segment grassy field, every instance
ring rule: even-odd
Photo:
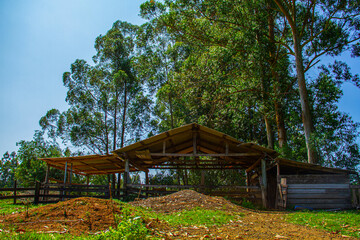
[[[296,224],[325,230],[330,232],[339,233],[343,235],[355,237],[360,239],[360,211],[353,210],[351,211],[347,211],[329,212],[325,211],[313,212],[297,212],[289,214],[286,219],[289,222]]]
[[[219,210],[209,210],[198,208],[168,214],[160,213],[156,213],[150,210],[139,207],[134,207],[123,203],[122,216],[117,216],[118,223],[116,228],[111,228],[107,231],[95,236],[75,236],[68,234],[45,234],[31,233],[27,232],[22,234],[5,232],[0,222],[0,239],[32,239],[36,240],[55,239],[91,239],[95,240],[106,239],[158,239],[150,235],[150,231],[147,227],[143,219],[155,219],[164,222],[170,226],[184,227],[189,226],[205,226],[214,227],[214,225],[219,226],[226,224],[230,221],[235,221],[242,218],[242,213],[231,213]],[[360,211],[354,211],[328,212],[323,211],[313,212],[296,212],[284,214],[285,220],[292,223],[325,230],[329,232],[339,233],[340,234],[360,238]],[[16,212],[26,211],[26,206],[18,205],[13,205],[11,201],[3,200],[0,203],[0,215]],[[29,205],[29,208],[35,208],[38,206]]]

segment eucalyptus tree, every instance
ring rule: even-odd
[[[124,22],[117,21],[105,35],[101,35],[96,39],[95,46],[97,53],[93,58],[95,65],[90,65],[84,60],[76,60],[71,66],[71,71],[64,73],[63,79],[64,85],[68,90],[66,100],[71,108],[62,113],[55,109],[49,111],[40,121],[42,128],[49,131],[51,137],[61,137],[65,142],[69,142],[74,146],[86,152],[101,154],[106,154],[119,147],[123,147],[126,142],[134,141],[143,136],[144,129],[148,127],[151,117],[151,100],[144,89],[144,81],[137,76],[133,60],[137,53],[136,40],[140,27]]]
[[[190,46],[195,50],[193,60],[189,59],[182,69],[183,77],[178,77],[177,82],[187,78],[186,82],[193,82],[192,86],[204,89],[209,88],[212,83],[217,89],[206,96],[205,102],[212,102],[213,107],[205,111],[208,115],[212,112],[219,113],[215,107],[219,101],[224,102],[225,99],[229,99],[229,95],[247,95],[246,100],[257,99],[252,107],[256,112],[260,111],[267,130],[268,147],[273,148],[274,143],[273,119],[275,114],[278,132],[279,146],[283,147],[286,143],[286,133],[282,108],[283,99],[282,90],[293,84],[288,82],[287,71],[288,62],[279,59],[281,48],[271,47],[275,42],[274,20],[268,19],[277,12],[265,8],[267,1],[259,1],[255,2],[245,1],[238,2],[209,0],[195,1],[177,0],[179,1],[167,1],[163,4],[151,1],[144,4],[149,10],[151,16],[156,18],[159,24],[166,27],[167,31],[174,37],[176,41]],[[241,107],[246,108],[244,101]],[[272,37],[267,33],[272,31]],[[214,63],[216,61],[221,62],[221,64]],[[201,76],[202,80],[196,80]],[[195,106],[201,106],[195,102]]]
[[[328,55],[334,56],[339,54],[350,47],[352,47],[355,54],[358,54],[360,34],[360,0],[339,0],[322,1],[310,0],[306,1],[300,0],[273,0],[277,7],[276,9],[281,13],[281,17],[277,21],[283,24],[279,24],[279,31],[284,33],[283,37],[290,33],[290,39],[285,37],[277,42],[287,49],[288,53],[294,56],[295,60],[298,87],[301,102],[302,118],[307,149],[308,155],[308,162],[313,163],[317,162],[316,151],[311,142],[312,134],[314,131],[314,125],[311,113],[311,108],[309,100],[307,83],[305,77],[305,72],[318,63],[321,56]]]

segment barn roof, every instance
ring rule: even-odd
[[[181,127],[170,130],[120,149],[114,151],[114,153],[123,159],[128,158],[131,165],[141,170],[154,169],[188,169],[192,168],[203,169],[243,169],[251,166],[260,159],[267,155],[274,158],[279,155],[276,151],[260,146],[254,143],[244,143],[230,136],[220,132],[195,123],[192,123]]]
[[[67,167],[70,171],[72,163],[72,171],[77,174],[86,175],[120,173],[125,171],[125,159],[129,159],[130,171],[147,171],[151,169],[247,169],[247,173],[260,165],[260,160],[266,157],[279,164],[284,171],[291,172],[317,172],[348,173],[352,171],[332,168],[325,168],[319,165],[304,163],[277,157],[280,154],[273,150],[261,146],[254,143],[248,143],[242,142],[230,136],[220,132],[195,123],[192,123],[181,127],[170,130],[114,151],[113,154],[105,155],[93,155],[73,157],[51,158],[42,158],[49,166],[63,170]]]
[[[40,158],[44,161],[50,166],[61,170],[65,170],[66,165],[68,170],[72,169],[72,172],[77,174],[84,175],[110,174],[124,171],[124,161],[117,156],[112,154],[108,155],[91,155],[71,157],[47,158]],[[136,169],[130,167],[130,171],[135,171]]]

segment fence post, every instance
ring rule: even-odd
[[[39,204],[40,187],[40,182],[38,181],[36,181],[35,184],[35,190],[34,203],[35,205]]]
[[[14,204],[16,204],[17,191],[16,190],[17,186],[17,182],[15,179],[14,184],[14,188],[13,192],[14,198]]]

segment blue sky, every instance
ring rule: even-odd
[[[66,91],[62,84],[62,74],[70,69],[70,64],[79,58],[91,61],[91,57],[95,54],[94,45],[95,38],[101,34],[105,34],[116,20],[128,21],[134,24],[140,24],[144,22],[138,15],[140,4],[145,0],[29,0],[0,0],[0,87],[1,91],[0,98],[0,156],[7,151],[13,151],[17,149],[16,142],[23,140],[31,140],[36,129],[40,129],[39,120],[50,108],[56,108],[63,111],[68,107],[65,101]],[[344,85],[344,96],[340,103],[340,109],[350,114],[356,121],[360,122],[360,90],[349,84]],[[352,59],[347,55],[343,55],[342,60],[348,62],[354,72],[360,73],[359,59]]]

